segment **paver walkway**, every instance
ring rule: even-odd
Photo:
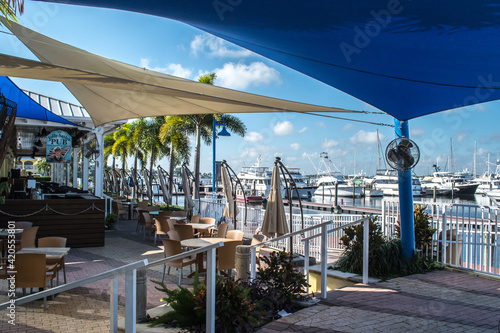
[[[269,324],[258,331],[262,333],[289,332],[462,332],[499,332],[500,308],[500,281],[482,278],[458,272],[438,271],[432,273],[401,278],[366,286],[358,285],[329,292],[327,299],[312,307],[300,311]],[[104,280],[60,294],[53,300],[49,300],[47,310],[43,311],[43,301],[38,301],[16,308],[16,327],[7,323],[7,312],[0,313],[0,332],[59,332],[63,333],[82,332],[109,332],[109,281]],[[136,220],[120,220],[116,231],[106,232],[106,247],[72,249],[66,259],[68,282],[73,281],[139,260],[147,258],[150,262],[164,257],[161,247],[153,245],[152,239],[143,240],[142,236],[135,233]],[[163,295],[155,289],[151,279],[160,280],[162,267],[147,270],[148,284],[148,308],[158,306]],[[124,280],[120,279],[119,312],[124,315]],[[175,288],[178,278],[177,272],[172,269],[172,275],[165,277],[168,287]],[[4,279],[0,284],[0,303],[7,300],[7,284]],[[192,285],[192,279],[183,278],[182,285]]]

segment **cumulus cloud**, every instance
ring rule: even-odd
[[[323,122],[317,122],[316,125],[322,128],[326,128],[327,127],[325,123]]]
[[[304,127],[297,132],[302,133],[308,130],[308,127]]]
[[[334,140],[332,139],[324,138],[321,144],[321,147],[325,149],[326,149],[337,146],[339,145],[339,141]]]
[[[215,69],[217,76],[217,85],[218,85],[228,88],[242,90],[250,86],[267,85],[273,83],[281,83],[280,75],[278,71],[261,62],[254,62],[248,65],[241,63],[236,64],[231,62],[223,65],[223,67]]]
[[[256,132],[250,132],[246,134],[244,138],[245,141],[254,142],[259,142],[263,140],[263,136],[260,133]]]
[[[293,143],[289,145],[291,146],[290,147],[294,150],[299,150],[301,146],[299,143]]]
[[[235,46],[224,40],[214,36],[206,35],[196,35],[190,44],[191,54],[197,55],[200,53],[204,53],[210,56],[221,57],[225,57],[238,58],[247,57],[253,54],[251,51]]]
[[[289,121],[282,121],[284,122],[279,122],[273,127],[273,131],[275,135],[280,136],[291,134],[293,132],[294,128],[293,124]]]
[[[376,144],[377,142],[377,133],[376,131],[372,132],[367,132],[363,130],[359,130],[355,135],[350,138],[351,143],[355,144],[359,143],[364,144]],[[383,136],[384,135],[379,133],[379,137],[381,141],[385,137]]]
[[[192,71],[183,67],[179,64],[172,64],[174,63],[169,64],[165,67],[150,67],[150,59],[142,58],[141,57],[140,66],[140,67],[144,68],[158,72],[160,72],[184,78],[190,78],[192,74]]]
[[[342,130],[345,131],[350,131],[354,129],[355,127],[352,123],[348,123],[342,127]]]

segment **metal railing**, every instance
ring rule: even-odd
[[[215,333],[215,304],[216,248],[223,246],[223,242],[220,242],[172,256],[149,263],[147,259],[128,264],[99,274],[52,288],[33,294],[0,304],[0,310],[8,309],[37,300],[105,279],[111,279],[110,284],[110,333],[116,333],[118,329],[118,277],[125,274],[125,333],[136,333],[137,293],[137,271],[147,269],[151,267],[163,264],[206,252],[207,254],[207,266],[206,293],[207,297],[206,324],[206,332]]]
[[[320,238],[320,244],[321,290],[320,297],[326,300],[327,284],[327,255],[328,257],[327,240],[328,234],[360,223],[364,223],[363,257],[363,283],[368,284],[368,272],[369,232],[369,216],[359,220],[335,227],[329,230],[328,227],[333,225],[333,221],[325,222],[296,231],[256,244],[250,246],[251,251],[250,258],[250,278],[255,280],[256,274],[256,259],[257,248],[290,239],[291,236],[302,235],[308,233],[310,235],[301,239],[304,245],[304,273],[307,280],[309,277],[309,265],[311,242],[315,242],[316,238]]]

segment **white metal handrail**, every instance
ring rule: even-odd
[[[326,299],[327,279],[327,247],[326,242],[328,233],[334,232],[363,222],[363,275],[362,279],[363,284],[368,284],[368,279],[369,255],[368,257],[369,249],[369,224],[370,216],[362,219],[336,227],[326,231],[326,225],[321,227],[322,229],[321,233],[310,236],[303,239],[301,241],[305,242],[304,274],[308,279],[309,267],[309,244],[310,240],[321,236],[321,255],[322,257],[320,262],[321,268],[321,298]]]
[[[224,245],[223,241],[217,243],[208,245],[200,248],[187,251],[180,254],[157,260],[150,263],[141,269],[146,269],[155,266],[164,264],[168,262],[173,261],[197,254],[207,252],[206,286],[206,332],[211,333],[215,332],[215,295],[216,267],[216,249]]]
[[[101,273],[79,280],[52,288],[33,294],[16,299],[12,302],[10,301],[0,304],[0,310],[6,309],[30,302],[42,298],[53,295],[79,287],[108,278],[112,279],[110,283],[110,307],[111,311],[110,318],[110,332],[117,332],[118,304],[118,276],[125,274],[125,281],[126,279],[125,289],[126,307],[125,312],[126,328],[126,332],[136,332],[136,318],[135,289],[136,273],[137,269],[144,267],[148,264],[147,258],[143,260],[132,263]]]

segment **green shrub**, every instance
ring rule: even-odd
[[[222,333],[243,332],[253,332],[255,327],[260,323],[254,313],[255,306],[250,297],[250,288],[244,284],[231,278],[224,278],[217,276],[215,290],[216,294],[215,307],[215,313],[216,317],[215,322],[216,331]],[[206,285],[199,283],[197,273],[194,280],[194,286],[193,291],[183,287],[177,289],[169,290],[163,283],[156,281],[152,281],[161,287],[155,287],[168,295],[161,299],[172,307],[173,311],[167,313],[151,323],[152,326],[160,324],[166,324],[180,327],[193,332],[203,332],[205,327],[206,313]]]
[[[116,225],[118,219],[118,215],[115,213],[110,213],[106,216],[105,220],[105,224],[108,229],[113,229]]]
[[[431,218],[425,211],[428,206],[420,205],[416,205],[414,209],[415,248],[421,250],[425,253],[427,248],[431,246],[432,242],[432,237],[437,229],[431,228],[430,222]],[[396,234],[399,239],[400,237],[400,223],[399,219],[396,228]]]

